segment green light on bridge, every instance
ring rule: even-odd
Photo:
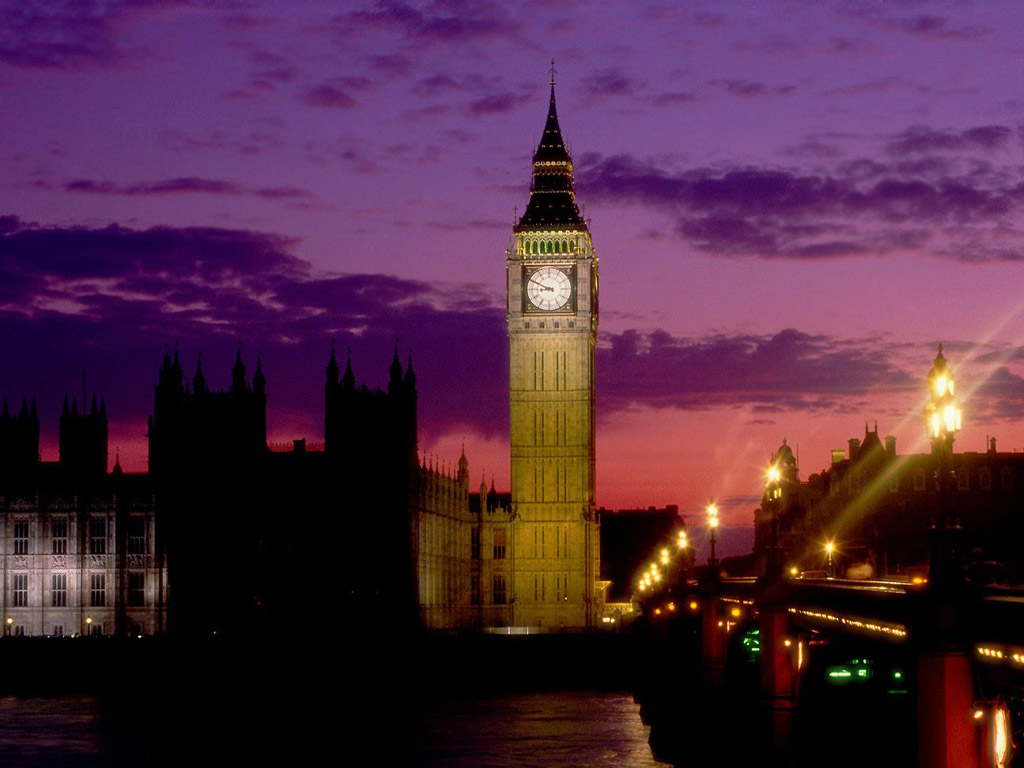
[[[844,664],[836,665],[826,668],[826,677],[831,684],[840,685],[851,683],[865,683],[873,677],[873,662],[869,659],[855,658]]]
[[[753,628],[746,631],[742,636],[741,644],[747,656],[747,661],[752,661],[761,653],[760,638],[760,632],[759,628]]]
[[[907,694],[909,692],[903,671],[897,668],[891,671],[890,680],[886,690],[887,694]]]

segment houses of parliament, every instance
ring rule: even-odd
[[[269,446],[266,437],[267,384],[259,360],[250,378],[239,348],[227,391],[211,390],[200,362],[187,377],[178,352],[167,350],[159,367],[149,431],[149,470],[144,473],[109,472],[106,402],[66,399],[60,422],[59,461],[39,461],[39,417],[34,400],[12,410],[5,399],[0,422],[0,605],[5,635],[175,635],[191,637],[320,632],[346,625],[382,629],[527,628],[532,631],[592,629],[601,615],[599,516],[595,503],[595,351],[598,315],[598,263],[588,228],[575,202],[572,161],[559,128],[553,78],[543,136],[533,158],[529,203],[515,227],[505,257],[510,367],[511,489],[504,493],[472,482],[465,451],[450,470],[420,457],[417,442],[417,391],[412,359],[402,362],[396,347],[385,390],[358,385],[349,358],[342,367],[333,347],[324,374],[324,442]]]

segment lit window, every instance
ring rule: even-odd
[[[506,534],[505,529],[501,528],[494,531],[493,546],[493,559],[497,560],[501,560],[505,559],[506,553]]]
[[[473,527],[471,530],[471,559],[480,559],[481,555],[481,533],[479,527]],[[484,497],[481,497],[481,504],[487,503]]]
[[[492,592],[492,602],[498,605],[502,605],[506,603],[506,583],[504,575],[493,575]]]
[[[52,554],[67,554],[68,532],[68,522],[66,518],[53,518],[51,522],[52,544]]]
[[[14,554],[28,554],[28,547],[29,525],[28,521],[16,521],[14,524]]]
[[[13,576],[13,605],[16,607],[24,607],[28,605],[28,573],[15,573]]]
[[[963,467],[957,471],[957,486],[958,490],[963,491],[969,490],[969,471]]]
[[[146,518],[143,516],[131,516],[128,521],[128,536],[127,545],[129,554],[146,554]]]
[[[991,491],[992,487],[992,483],[991,470],[988,468],[982,468],[979,473],[979,486],[982,491]]]
[[[51,603],[52,607],[66,607],[67,603],[67,573],[52,573]]]
[[[145,572],[139,572],[129,572],[128,577],[128,593],[127,597],[129,606],[145,606]]]
[[[90,554],[106,554],[106,543],[107,527],[105,518],[98,517],[90,519]]]
[[[106,605],[105,577],[105,573],[94,573],[90,575],[90,605],[96,607],[101,607]]]

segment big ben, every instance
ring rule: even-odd
[[[572,161],[562,136],[556,110],[554,74],[552,70],[549,108],[543,134],[532,161],[532,180],[528,205],[515,227],[507,256],[507,318],[510,354],[512,562],[513,581],[511,622],[518,626],[549,630],[593,628],[598,614],[599,528],[595,504],[595,353],[598,316],[598,263],[587,224],[576,205]]]

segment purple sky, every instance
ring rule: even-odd
[[[411,351],[421,390],[421,451],[453,463],[464,439],[473,473],[507,488],[507,348],[503,312],[504,252],[515,216],[527,202],[530,159],[546,115],[549,60],[556,59],[560,122],[576,161],[578,197],[589,219],[602,267],[599,365],[598,502],[609,507],[674,503],[692,515],[713,495],[722,505],[727,526],[749,527],[768,456],[785,437],[799,448],[803,476],[825,467],[829,452],[876,420],[904,452],[921,448],[925,375],[940,341],[959,377],[966,416],[959,449],[983,451],[987,434],[1004,450],[1024,448],[1024,230],[1024,6],[1009,2],[540,3],[218,3],[216,9],[169,2],[0,4],[0,395],[38,397],[46,458],[55,458],[56,424],[63,393],[80,391],[82,368],[112,414],[111,447],[129,470],[145,468],[145,420],[165,343],[177,344],[189,370],[200,352],[211,384],[226,387],[237,341],[252,371],[259,353],[268,379],[270,440],[322,439],[322,376],[332,339],[351,353],[357,380],[383,385],[396,338],[403,358]]]

